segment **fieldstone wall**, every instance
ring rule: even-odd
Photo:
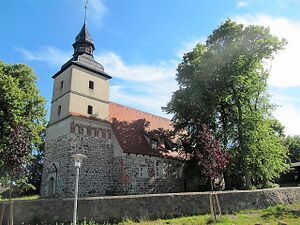
[[[45,152],[45,159],[43,167],[42,181],[41,192],[41,196],[46,197],[53,197],[54,192],[59,194],[59,195],[65,192],[72,192],[71,183],[74,180],[69,180],[70,177],[68,176],[73,174],[71,170],[74,168],[71,158],[71,154],[70,138],[66,135],[64,135],[54,140],[47,141],[45,147],[46,151]],[[48,181],[52,178],[54,179],[53,184],[53,191],[48,190]]]
[[[98,123],[87,119],[83,120],[74,118],[70,118],[62,124],[60,124],[60,129],[70,127],[64,131],[65,135],[55,133],[56,128],[49,127],[48,132],[51,128],[51,135],[47,136],[45,148],[45,159],[43,169],[41,192],[41,196],[50,198],[55,197],[64,198],[73,196],[75,180],[75,172],[74,161],[71,155],[78,153],[86,155],[80,170],[79,191],[79,197],[86,197],[108,195],[139,194],[155,193],[178,192],[184,191],[184,180],[182,176],[182,161],[173,159],[123,153],[121,149],[116,155],[113,144],[118,144],[116,139],[113,141],[110,124]]]
[[[80,178],[79,183],[80,187],[79,192],[79,196],[94,196],[105,195],[111,192],[112,178],[113,150],[111,142],[111,137],[109,124],[105,127],[101,124],[93,123],[93,127],[81,121],[76,121],[71,123],[70,128],[70,133],[50,140],[46,140],[45,153],[45,159],[43,169],[41,192],[41,197],[55,197],[64,198],[73,196],[75,180],[75,172],[74,161],[72,157],[73,154],[78,153],[86,155],[87,157],[83,162],[80,171]]]
[[[184,180],[182,176],[182,161],[171,159],[148,156],[139,155],[133,154],[123,154],[121,156],[114,158],[113,171],[114,178],[113,183],[113,188],[112,192],[117,195],[126,194],[138,194],[157,193],[180,192],[184,191]]]
[[[86,198],[79,199],[78,206],[78,216],[79,220],[88,219],[92,219],[98,222],[111,221],[119,221],[126,218],[142,218],[147,219],[166,218],[193,215],[209,213],[209,192],[203,193],[196,192],[194,193],[179,193],[139,195],[127,196],[102,197]],[[217,193],[223,213],[240,210],[262,208],[277,204],[287,204],[300,202],[300,188],[295,187],[291,188],[270,189],[250,191],[226,191]],[[57,222],[69,222],[72,220],[73,204],[73,199],[43,199],[32,201],[16,201],[14,204],[14,221],[16,225],[23,224],[54,224]],[[6,208],[4,222],[6,219],[8,208],[7,203],[0,201],[0,211],[6,203]]]

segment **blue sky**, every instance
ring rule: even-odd
[[[272,64],[271,76],[268,82],[273,102],[279,106],[273,114],[285,125],[287,134],[300,134],[300,78],[299,74],[300,30],[300,0],[168,0],[89,0],[88,13],[87,17],[89,29],[96,47],[95,58],[105,67],[105,71],[112,75],[110,100],[156,114],[169,117],[161,111],[161,106],[165,106],[174,91],[178,88],[175,80],[176,68],[181,59],[183,53],[191,50],[197,42],[203,42],[210,33],[222,22],[228,18],[247,24],[258,24],[270,26],[272,32],[278,36],[286,38],[289,43],[284,51],[280,52],[275,58]],[[84,0],[1,0],[0,39],[0,60],[9,63],[25,63],[31,66],[39,77],[38,84],[42,95],[47,99],[47,107],[49,111],[52,92],[52,75],[59,70],[61,65],[72,56],[72,44],[83,23],[84,5]]]

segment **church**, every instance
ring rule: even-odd
[[[116,103],[109,101],[109,82],[112,77],[106,73],[103,66],[93,58],[95,47],[85,22],[73,43],[74,53],[71,59],[65,63],[57,73],[53,75],[53,90],[50,119],[46,131],[45,156],[42,178],[41,191],[41,197],[55,197],[64,198],[73,196],[75,187],[75,170],[72,155],[79,153],[85,155],[80,171],[79,186],[79,197],[110,195],[137,194],[179,192],[186,190],[188,185],[182,175],[184,158],[174,150],[177,141],[166,138],[161,139],[156,135],[157,131],[166,132],[172,130],[172,122],[165,118],[148,113]]]

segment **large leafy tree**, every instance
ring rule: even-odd
[[[284,139],[284,143],[287,147],[289,151],[289,157],[292,163],[293,162],[300,162],[300,136],[298,135],[294,135],[296,136],[288,136]]]
[[[270,73],[265,68],[276,52],[282,49],[287,42],[272,35],[269,29],[262,26],[246,26],[227,20],[216,29],[208,38],[205,44],[199,44],[190,52],[184,55],[183,60],[178,66],[177,80],[180,88],[173,95],[171,100],[165,108],[166,112],[172,113],[176,131],[181,132],[186,129],[196,135],[204,123],[212,130],[215,137],[220,139],[224,148],[228,148],[233,156],[230,167],[226,173],[228,177],[237,176],[245,179],[246,188],[251,188],[252,185],[265,186],[279,176],[286,168],[286,150],[282,144],[280,139],[272,127],[273,123],[272,111],[275,107],[270,103],[267,88],[267,79]]]
[[[45,99],[40,95],[35,83],[37,79],[32,69],[25,65],[21,64],[10,65],[0,61],[0,145],[0,185],[21,185],[28,184],[27,176],[29,171],[28,167],[34,158],[33,156],[36,151],[36,147],[42,144],[42,140],[40,136],[45,127]]]

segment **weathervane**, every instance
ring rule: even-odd
[[[85,4],[84,17],[84,24],[86,24],[87,8],[88,0],[85,0]]]

